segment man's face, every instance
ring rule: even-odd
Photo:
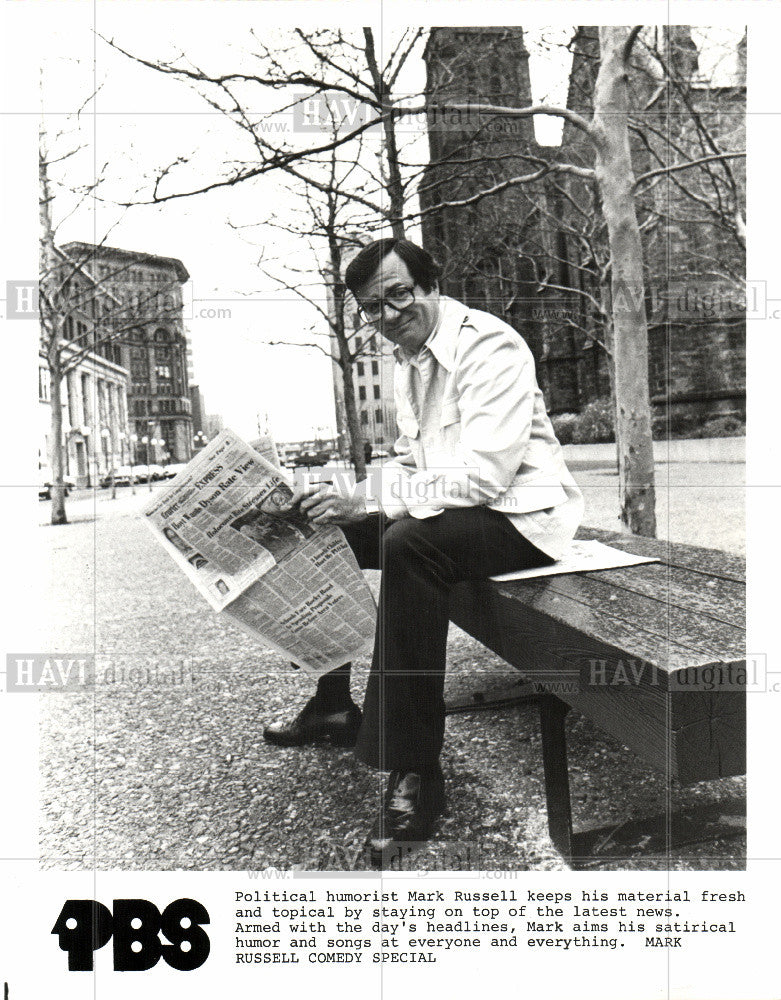
[[[372,324],[391,342],[400,346],[405,353],[411,356],[417,353],[433,331],[439,315],[440,304],[439,291],[435,288],[427,293],[417,286],[406,265],[395,253],[391,252],[380,263],[378,271],[357,292],[358,304],[378,311],[381,303],[385,303],[380,314],[372,313]],[[403,304],[400,308],[394,307],[396,302]]]

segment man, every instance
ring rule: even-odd
[[[345,279],[366,320],[395,345],[395,398],[399,431],[395,458],[350,496],[342,496],[331,486],[301,487],[293,498],[315,525],[340,524],[362,567],[382,569],[375,647],[362,715],[349,696],[349,664],[321,677],[314,697],[292,723],[271,725],[263,734],[269,742],[288,746],[326,740],[355,747],[359,760],[391,773],[386,798],[369,839],[373,863],[380,864],[397,842],[427,840],[445,803],[444,782],[439,763],[445,725],[444,688],[449,592],[456,583],[554,562],[571,541],[582,515],[582,496],[566,467],[537,385],[532,355],[520,335],[501,320],[439,294],[437,265],[426,251],[403,239],[382,239],[364,248],[348,266]]]

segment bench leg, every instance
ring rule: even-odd
[[[552,694],[542,694],[539,698],[542,748],[549,832],[554,845],[568,861],[572,856],[572,822],[564,722],[570,707]]]

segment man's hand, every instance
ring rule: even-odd
[[[331,484],[306,484],[296,487],[287,509],[298,506],[302,513],[314,524],[322,526],[331,525],[347,525],[364,520],[367,516],[365,498],[363,494],[359,493],[350,497],[345,497],[336,492]]]

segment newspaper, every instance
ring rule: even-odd
[[[145,520],[163,547],[215,610],[222,611],[258,639],[313,674],[322,674],[363,653],[373,642],[376,612],[373,597],[342,531],[336,527],[316,527],[298,509],[286,510],[293,492],[287,474],[231,431],[223,430],[144,510]],[[259,442],[268,458],[276,458],[276,449],[268,437]]]
[[[529,568],[490,577],[493,581],[500,582],[527,579],[540,576],[557,575],[625,567],[650,562],[660,562],[658,558],[633,554],[595,540],[575,540],[558,560],[551,565]]]

